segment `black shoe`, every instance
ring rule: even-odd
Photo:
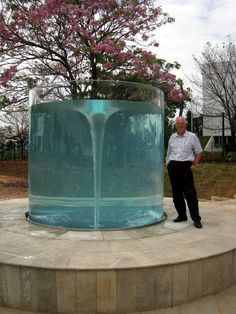
[[[175,222],[180,222],[187,221],[187,218],[182,218],[178,216],[177,218],[172,221]]]
[[[199,229],[201,229],[203,227],[201,222],[194,222],[194,226]]]

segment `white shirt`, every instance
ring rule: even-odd
[[[168,163],[173,160],[176,161],[193,161],[195,157],[196,154],[200,154],[202,152],[202,148],[199,140],[197,136],[193,133],[186,130],[184,134],[180,136],[177,132],[173,134],[172,134],[169,140],[166,159],[166,163]]]

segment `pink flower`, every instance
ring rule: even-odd
[[[92,8],[96,10],[97,10],[101,7],[100,6],[99,2],[95,2],[92,4]]]
[[[105,71],[106,70],[110,70],[114,69],[114,64],[110,63],[106,63],[102,65]]]
[[[174,102],[178,103],[186,101],[189,97],[189,96],[188,92],[184,91],[183,92],[180,88],[176,87],[173,87],[170,92],[168,96],[169,100],[173,101]]]
[[[114,47],[110,44],[106,43],[103,43],[96,45],[93,49],[92,51],[95,53],[101,53],[103,52],[110,53],[114,52]]]
[[[13,66],[8,69],[6,70],[5,71],[1,77],[1,79],[3,87],[7,87],[9,81],[12,80],[12,79],[15,75],[17,71],[17,66]]]

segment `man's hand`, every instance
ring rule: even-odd
[[[195,163],[191,165],[191,170],[192,172],[196,171],[197,165],[197,163],[196,165]]]

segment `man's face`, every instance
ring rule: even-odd
[[[177,131],[177,133],[181,135],[184,134],[184,133],[186,129],[186,123],[184,119],[177,119],[175,124]]]

